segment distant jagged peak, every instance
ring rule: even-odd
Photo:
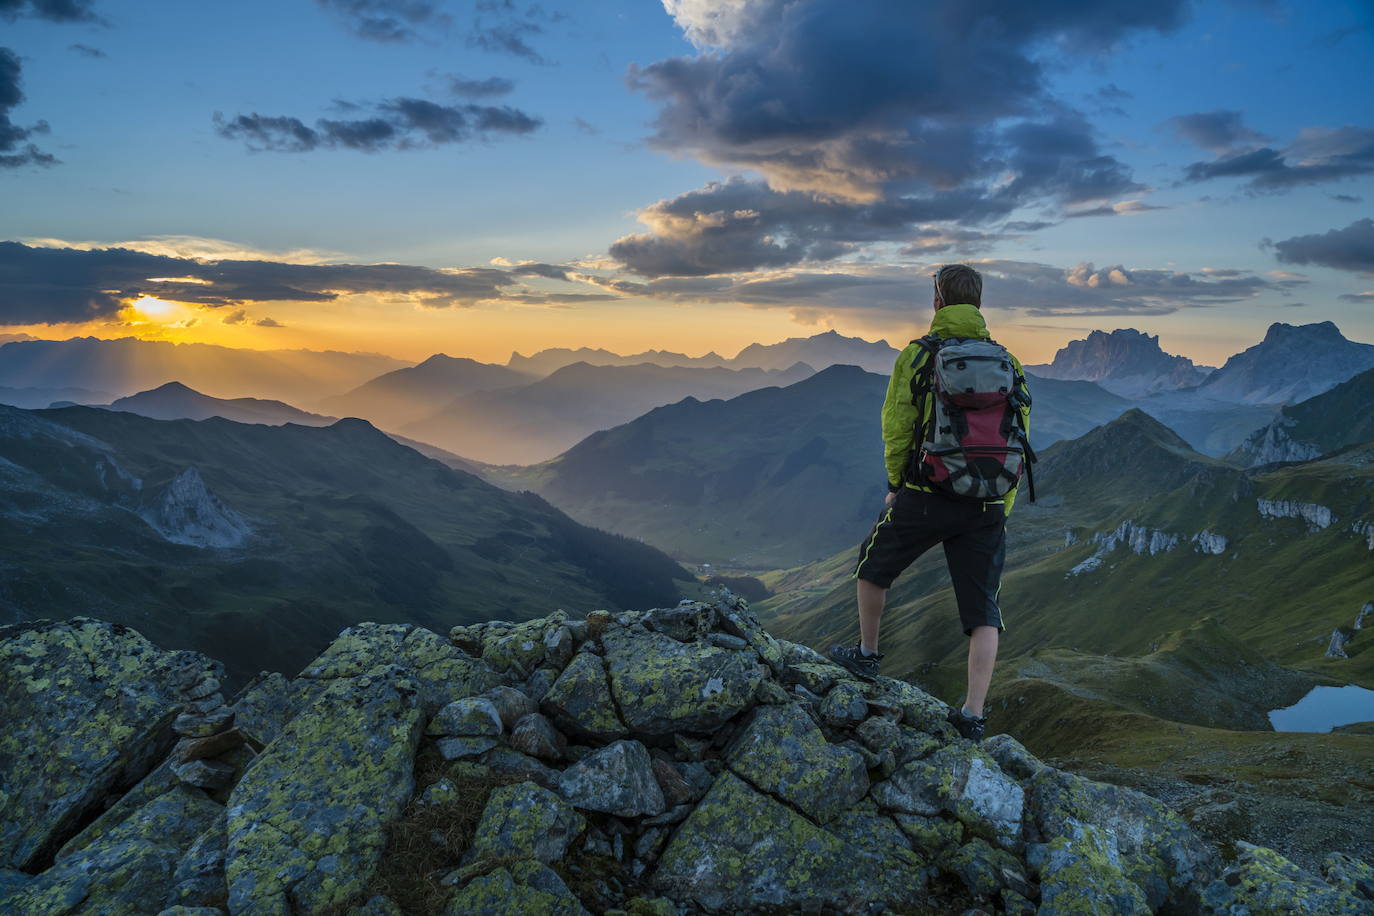
[[[1333,321],[1327,320],[1301,325],[1294,325],[1282,322],[1274,322],[1268,328],[1262,344],[1287,344],[1297,340],[1332,343],[1350,343]]]

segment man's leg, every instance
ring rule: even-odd
[[[881,618],[885,604],[887,589],[861,578],[857,582],[857,598],[861,641],[861,647],[871,653],[877,651]]]
[[[999,628],[992,626],[976,626],[970,635],[967,674],[967,692],[963,712],[976,717],[982,717],[984,705],[995,665],[999,639]]]

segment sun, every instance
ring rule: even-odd
[[[153,318],[170,315],[176,308],[175,304],[152,296],[144,295],[129,303],[129,307],[148,317]]]

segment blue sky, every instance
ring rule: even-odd
[[[1374,34],[1369,4],[1080,0],[1035,4],[721,0],[448,3],[432,0],[287,0],[220,5],[100,0],[0,0],[0,47],[11,51],[8,157],[0,173],[0,239],[13,241],[0,264],[0,329],[43,336],[134,334],[240,345],[376,349],[415,359],[437,350],[487,359],[552,345],[723,351],[828,329],[903,342],[924,322],[930,265],[960,259],[985,265],[989,320],[1033,362],[1088,328],[1138,327],[1161,335],[1166,348],[1212,363],[1258,339],[1269,322],[1335,320],[1351,338],[1374,339],[1374,198]],[[444,117],[442,136],[420,130],[401,102]],[[116,267],[106,249],[118,245],[163,260]],[[344,143],[320,120],[385,132]],[[180,285],[145,283],[154,263],[159,276],[191,278]],[[405,274],[362,269],[383,262],[416,267]],[[81,248],[56,261],[33,248]],[[378,41],[376,21],[405,34]],[[235,262],[232,270],[209,271],[212,258]]]

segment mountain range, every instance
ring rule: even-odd
[[[177,381],[172,381],[158,387],[115,400],[107,405],[83,405],[88,406],[105,406],[112,410],[130,412],[154,419],[182,419],[199,420],[218,417],[242,423],[258,423],[270,425],[293,423],[310,426],[328,426],[339,419],[306,412],[280,401],[251,398],[222,399],[211,397]]]
[[[0,407],[0,564],[0,617],[9,622],[90,612],[155,633],[169,645],[216,650],[239,678],[265,668],[297,668],[340,628],[362,619],[428,624],[440,628],[502,616],[532,616],[554,595],[570,610],[676,602],[689,575],[663,554],[638,542],[577,524],[533,493],[509,493],[402,446],[361,419],[346,419],[325,427],[247,424],[220,419],[163,421],[121,411],[79,407],[34,411]]]
[[[366,419],[382,428],[397,429],[430,416],[461,396],[473,392],[513,387],[530,383],[544,374],[483,363],[467,358],[458,358],[436,353],[417,365],[401,368],[376,377],[350,391],[320,400],[315,405],[319,409],[342,416],[352,416]]]
[[[1198,394],[1212,399],[1247,404],[1295,403],[1322,393],[1359,373],[1374,367],[1374,345],[1347,340],[1332,321],[1301,325],[1272,323],[1261,342],[1232,357],[1198,387]]]
[[[123,396],[176,380],[220,398],[256,397],[302,404],[361,384],[367,380],[407,364],[400,360],[379,354],[305,350],[254,350],[195,343],[177,343],[126,338],[107,340],[88,337],[63,340],[21,340],[0,345],[0,386],[26,388],[80,388]]]
[[[1050,364],[1025,366],[1028,371],[1045,378],[1095,381],[1103,388],[1122,397],[1139,398],[1162,391],[1197,386],[1213,371],[1210,367],[1197,366],[1185,357],[1166,354],[1159,345],[1159,338],[1133,329],[1119,329],[1106,333],[1095,329],[1084,339],[1071,341],[1058,351]]]
[[[1369,370],[1307,401],[1284,406],[1273,422],[1255,432],[1227,458],[1249,468],[1275,462],[1303,461],[1336,451],[1349,445],[1374,440],[1374,412],[1369,408],[1374,402],[1374,370]]]
[[[510,368],[534,374],[546,375],[579,361],[594,365],[633,365],[649,363],[667,367],[787,369],[799,362],[821,369],[838,364],[858,365],[868,371],[889,374],[898,352],[884,341],[871,341],[843,335],[832,330],[804,338],[790,338],[774,344],[751,343],[730,359],[724,358],[713,351],[699,357],[661,350],[651,350],[629,356],[623,356],[604,349],[582,348],[577,349],[555,348],[542,350],[528,357],[514,351],[508,362]]]
[[[629,366],[597,366],[574,362],[531,384],[486,391],[474,391],[459,397],[426,418],[400,427],[399,432],[479,461],[496,464],[531,464],[551,458],[594,433],[629,421],[651,409],[689,397],[730,397],[758,388],[789,385],[814,373],[810,366],[798,363],[784,370],[666,367],[649,364]]]

